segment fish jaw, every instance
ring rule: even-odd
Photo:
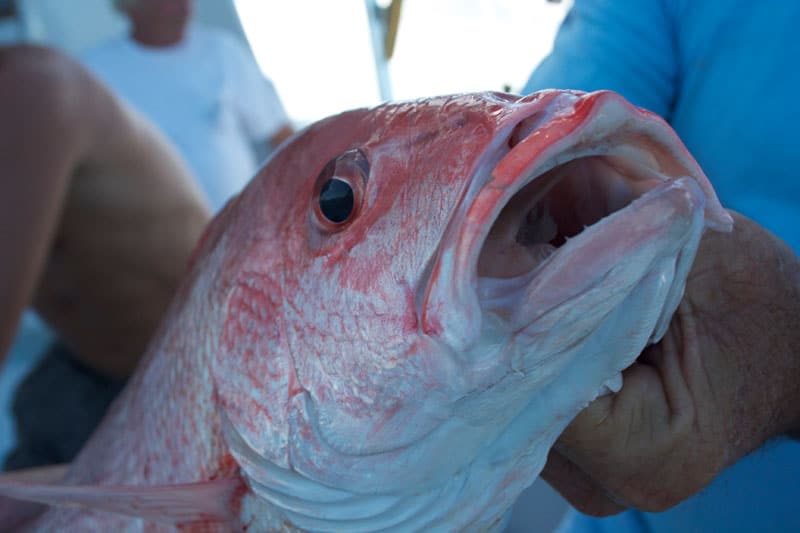
[[[419,307],[423,329],[468,358],[482,359],[474,352],[483,351],[479,339],[483,334],[484,313],[481,290],[491,278],[516,279],[518,284],[508,283],[505,291],[518,295],[528,281],[547,272],[549,255],[555,251],[544,236],[533,246],[517,246],[512,240],[524,224],[525,211],[537,202],[541,204],[560,193],[565,176],[574,182],[571,201],[580,202],[584,208],[600,201],[595,196],[602,195],[605,209],[587,216],[577,212],[561,216],[560,225],[569,217],[574,219],[566,223],[590,228],[589,237],[612,242],[629,231],[622,222],[604,230],[605,219],[640,195],[668,181],[684,177],[695,182],[703,201],[699,207],[705,228],[729,231],[733,221],[722,207],[705,175],[674,133],[659,117],[633,106],[617,94],[606,91],[587,93],[552,91],[558,94],[549,100],[549,90],[520,99],[519,103],[521,114],[513,117],[519,122],[509,142],[512,147],[499,161],[488,177],[473,176],[471,186],[478,189],[465,208],[455,216],[443,240]],[[616,256],[585,254],[592,267],[573,279],[560,278],[563,288],[576,294],[592,286],[604,270],[594,263],[602,257],[614,264],[630,250],[642,243],[641,239],[618,251]],[[601,247],[592,243],[574,231],[559,237],[565,244],[557,251],[566,253],[580,246],[585,250]],[[631,229],[650,215],[630,211],[623,215]],[[511,229],[501,229],[505,243],[495,244],[492,235],[504,219],[511,219]],[[571,207],[556,197],[549,202],[552,208],[566,213]],[[534,196],[523,201],[509,217],[504,211],[522,195]],[[480,273],[482,266],[498,261],[500,273]],[[679,209],[676,213],[680,225],[689,212]],[[688,253],[689,261],[682,264],[684,277],[694,255]],[[496,282],[487,299],[499,295]],[[563,294],[553,291],[552,298],[566,298]],[[482,379],[492,381],[498,377],[485,374]],[[476,361],[477,368],[487,366]]]
[[[683,294],[686,279],[704,229],[730,231],[732,220],[719,203],[705,176],[668,127],[656,117],[632,107],[609,92],[584,95],[588,102],[572,131],[550,119],[568,133],[537,147],[537,137],[546,137],[541,128],[532,132],[501,161],[468,210],[447,253],[438,256],[423,303],[424,319],[436,323],[443,339],[460,356],[473,391],[459,400],[452,417],[483,427],[486,443],[469,466],[471,482],[462,487],[462,499],[483,510],[469,519],[497,519],[542,470],[549,448],[570,420],[596,396],[621,387],[621,371],[631,364],[646,345],[661,339]],[[514,202],[513,197],[541,176],[554,182],[541,186],[555,191],[559,185],[558,167],[586,158],[609,158],[616,171],[633,172],[628,204],[605,215],[545,254],[526,261],[530,269],[519,271],[507,264],[486,268],[501,277],[481,276],[481,264],[494,230],[489,228],[506,215],[519,222],[519,214],[503,215],[502,211]],[[492,182],[506,180],[505,187],[494,187]],[[539,202],[547,194],[536,193]]]
[[[483,320],[508,332],[507,343],[499,354],[494,350],[496,364],[507,369],[499,380],[461,399],[452,416],[473,424],[494,424],[492,437],[470,465],[472,484],[463,488],[463,499],[482,509],[481,517],[502,516],[519,494],[540,474],[550,448],[571,419],[594,398],[620,386],[622,370],[631,364],[647,344],[659,339],[683,291],[685,275],[680,274],[691,263],[703,229],[704,194],[692,179],[684,178],[669,182],[641,197],[630,206],[637,218],[647,213],[649,221],[623,240],[603,241],[602,228],[591,228],[568,242],[522,293],[507,323],[500,321],[489,307]],[[609,222],[609,235],[617,224],[629,227],[621,212]],[[576,279],[590,280],[591,286],[565,288]],[[591,268],[592,264],[603,272],[600,276]],[[605,266],[599,255],[608,256]]]

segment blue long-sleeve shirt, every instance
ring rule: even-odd
[[[658,113],[668,120],[708,175],[724,205],[753,218],[788,242],[796,251],[800,250],[800,61],[800,2],[787,0],[576,0],[556,39],[553,52],[532,74],[523,92],[553,87],[589,90],[610,89],[619,92],[634,103]]]
[[[792,0],[577,0],[561,27],[552,52],[532,74],[523,92],[546,88],[611,89],[668,120],[710,178],[723,204],[761,223],[800,252],[800,28],[800,1]],[[671,510],[656,514],[631,511],[602,520],[576,515],[569,531],[625,532],[640,531],[669,532],[800,531],[800,442],[784,440],[771,442],[723,472],[709,487]]]

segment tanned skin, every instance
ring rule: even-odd
[[[113,378],[130,375],[159,323],[187,267],[189,256],[211,214],[182,159],[150,124],[118,100],[79,65],[53,50],[21,46],[0,49],[0,160],[0,247],[3,251],[0,274],[0,358],[7,351],[22,311],[31,303],[86,365]]]

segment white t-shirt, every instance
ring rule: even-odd
[[[262,75],[253,58],[233,37],[219,31],[196,26],[191,28],[181,44],[164,48],[143,46],[127,36],[113,39],[87,51],[81,58],[85,65],[125,100],[156,123],[184,156],[215,211],[222,207],[229,197],[238,192],[254,174],[257,165],[253,145],[265,141],[289,121],[272,83]]]

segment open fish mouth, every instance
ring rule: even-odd
[[[623,209],[647,192],[671,179],[643,163],[617,155],[587,155],[561,164],[535,177],[518,191],[503,208],[486,237],[477,262],[478,294],[483,308],[502,312],[521,286],[526,285],[544,262],[570,239],[601,220]]]
[[[474,178],[446,233],[430,277],[421,309],[424,329],[441,337],[457,351],[471,352],[485,311],[512,321],[510,328],[522,327],[539,313],[519,317],[520,298],[530,298],[530,284],[555,260],[559,269],[569,261],[573,276],[551,277],[552,286],[547,298],[537,302],[540,307],[557,304],[590,288],[618,263],[639,248],[650,254],[673,255],[692,237],[700,238],[696,223],[724,231],[732,224],[702,171],[667,124],[653,114],[635,107],[611,92],[584,93],[580,92],[539,93],[518,100],[517,109],[502,120],[498,141]],[[664,250],[653,250],[648,242],[662,243]],[[680,267],[689,269],[692,257],[684,258]]]

